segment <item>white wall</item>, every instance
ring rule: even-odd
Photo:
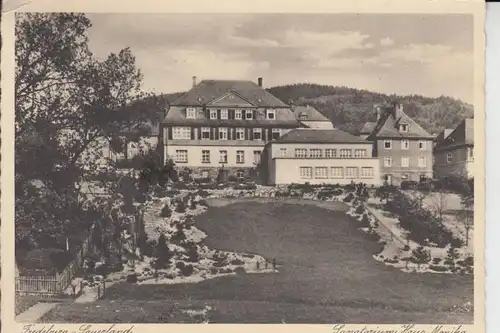
[[[373,144],[368,141],[366,143],[354,144],[341,144],[337,143],[325,144],[310,144],[288,143],[271,143],[271,151],[272,157],[282,157],[279,149],[286,148],[287,157],[295,157],[295,148],[310,149],[323,149],[323,155],[325,149],[337,149],[337,155],[338,157],[341,149],[352,149],[353,151],[352,153],[354,157],[354,150],[357,149],[365,149],[367,154],[368,158],[372,157],[373,149],[372,150]]]
[[[319,129],[334,129],[333,123],[326,121],[301,121],[304,125],[310,128]]]
[[[379,168],[379,163],[377,158],[352,159],[306,159],[278,158],[273,160],[272,165],[269,171],[268,180],[271,185],[287,184],[294,183],[327,184],[348,184],[352,181],[357,183],[362,182],[371,185],[381,185],[381,180]],[[314,177],[314,167],[328,167],[329,174],[327,179]],[[304,179],[300,177],[300,167],[313,167],[313,177],[310,179]],[[331,167],[344,167],[344,178],[332,178],[330,172]],[[345,167],[358,167],[358,178],[345,178]],[[373,168],[373,176],[369,178],[360,178],[360,167],[369,167]]]

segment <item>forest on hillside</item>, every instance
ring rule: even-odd
[[[389,95],[351,88],[304,83],[272,87],[265,89],[285,103],[293,103],[297,105],[309,105],[315,108],[332,121],[336,128],[353,133],[359,132],[365,122],[377,120],[373,105],[398,101],[403,104],[405,112],[424,128],[432,134],[436,134],[446,128],[455,128],[464,118],[473,116],[473,106],[449,97],[442,96],[437,98],[432,98],[416,95],[399,96],[395,95]],[[165,94],[166,101],[170,103],[180,97],[182,93]]]

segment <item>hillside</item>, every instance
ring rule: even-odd
[[[301,105],[310,104],[331,120],[337,128],[354,133],[358,132],[366,121],[376,121],[373,105],[379,103],[395,101],[400,101],[404,106],[404,111],[430,133],[437,133],[446,128],[453,128],[458,125],[463,118],[473,116],[473,107],[460,101],[448,97],[430,98],[416,95],[406,96],[388,95],[350,88],[319,85],[313,84],[295,84],[293,85],[279,86],[266,89],[271,93],[286,103],[293,103]]]
[[[294,103],[298,105],[311,105],[331,120],[337,128],[353,133],[358,132],[366,121],[375,121],[374,104],[393,101],[399,101],[403,103],[405,112],[429,132],[436,134],[445,128],[455,128],[463,118],[473,116],[473,106],[448,97],[430,98],[416,95],[406,96],[388,95],[350,88],[311,84],[293,84],[268,88],[267,90],[285,103]],[[163,94],[168,102],[172,102],[183,93]]]

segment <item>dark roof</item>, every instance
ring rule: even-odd
[[[357,144],[361,143],[368,144],[370,143],[358,137],[343,131],[336,129],[329,129],[325,130],[319,129],[295,129],[285,134],[275,141],[272,142],[281,143],[314,143],[318,144],[327,143],[353,143]]]
[[[360,134],[371,134],[374,129],[376,125],[376,122],[368,122],[364,124],[360,132]]]
[[[293,107],[293,111],[295,115],[295,116],[298,120],[309,121],[317,121],[332,122],[321,113],[313,107],[312,107],[308,105],[306,106],[297,106]],[[305,116],[305,119],[302,119],[301,116]]]
[[[437,143],[434,149],[437,150],[443,150],[461,147],[464,146],[470,146],[474,145],[474,118],[466,118],[443,140]]]
[[[219,126],[252,127],[262,126],[263,127],[292,127],[294,128],[299,127],[299,123],[292,112],[288,109],[281,110],[277,110],[275,120],[271,120],[267,119],[264,113],[257,112],[255,119],[248,120],[242,119],[241,120],[231,119],[224,120],[220,119],[209,119],[203,111],[199,110],[196,115],[196,119],[186,119],[186,107],[178,106],[173,106],[169,108],[166,118],[165,117],[164,123],[171,125],[178,125]]]
[[[256,107],[290,107],[280,100],[252,81],[238,80],[203,80],[171,104],[173,106],[203,106],[220,97],[221,97],[230,92],[234,93],[251,104]]]
[[[380,118],[377,122],[374,129],[367,138],[367,140],[372,140],[378,138],[423,138],[432,139],[435,137],[430,134],[417,123],[402,110],[395,112],[396,105],[387,107],[387,105],[381,109],[381,114]],[[408,124],[409,128],[408,132],[399,132],[399,125],[404,123]]]

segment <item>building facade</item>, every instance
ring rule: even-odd
[[[289,132],[280,138],[267,144],[263,154],[264,163],[262,174],[266,184],[273,185],[296,183],[325,184],[348,184],[352,182],[380,185],[379,164],[378,159],[372,156],[372,144],[355,136],[339,130],[298,129]]]
[[[435,162],[434,167],[435,177],[441,177],[452,176],[472,178],[474,167],[474,118],[469,118],[463,120],[452,132],[447,135],[441,135],[437,137],[434,149],[434,158]]]
[[[373,124],[366,124],[364,127],[369,129],[373,127],[371,133],[367,135],[365,139],[373,143],[373,156],[378,158],[380,165],[380,174],[382,181],[392,184],[397,185],[406,180],[413,181],[419,181],[424,178],[433,178],[433,143],[434,137],[426,131],[410,117],[404,113],[403,104],[394,104],[390,106],[376,106],[377,121]]]
[[[213,177],[221,173],[225,176],[248,177],[258,174],[262,151],[267,142],[276,140],[290,130],[301,127],[289,105],[285,104],[262,87],[262,78],[258,78],[258,83],[247,81],[219,80],[203,80],[198,84],[193,76],[193,88],[171,104],[165,119],[163,133],[165,159],[173,159],[177,166],[191,169],[193,176],[202,178]]]

